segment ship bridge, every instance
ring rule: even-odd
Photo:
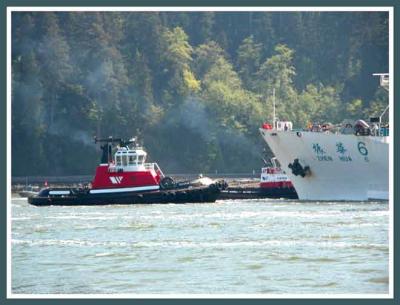
[[[122,169],[125,171],[136,171],[145,170],[145,163],[147,154],[142,148],[138,147],[134,149],[130,149],[126,147],[119,147],[114,156],[114,165],[116,169]]]
[[[136,172],[151,171],[154,173],[158,173],[162,178],[164,175],[157,163],[146,163],[147,154],[145,150],[141,147],[137,146],[133,148],[126,146],[123,147],[118,147],[117,151],[115,152],[113,162],[109,166],[109,172]]]
[[[389,74],[387,73],[375,73],[372,75],[377,76],[381,77],[380,78],[380,86],[384,88],[384,89],[388,91],[389,89]]]

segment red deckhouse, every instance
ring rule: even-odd
[[[128,141],[124,141],[117,139],[107,138],[109,139],[94,139],[98,142],[107,142],[102,147],[103,153],[101,163],[97,168],[95,176],[92,183],[91,193],[96,193],[136,191],[140,191],[159,190],[160,181],[164,176],[157,163],[145,163],[147,155],[143,148],[137,146],[130,148],[128,145],[135,142],[134,138]],[[113,157],[112,157],[111,146],[113,142],[120,142]]]

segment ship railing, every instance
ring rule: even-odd
[[[164,175],[161,169],[158,165],[157,163],[145,163],[144,165],[146,170],[154,170],[154,171],[159,173],[161,177],[164,177]]]

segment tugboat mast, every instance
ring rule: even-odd
[[[275,131],[276,127],[276,119],[275,104],[275,86],[273,89],[273,128]]]
[[[117,143],[121,147],[128,147],[128,145],[134,143],[137,139],[133,138],[127,141],[121,138],[114,138],[111,136],[108,138],[98,139],[96,135],[94,138],[95,145],[99,142],[102,143],[107,143],[99,147],[101,148],[103,152],[102,151],[101,163],[104,164],[108,164],[112,162],[112,147],[113,143]]]

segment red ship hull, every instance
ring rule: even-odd
[[[160,177],[158,173],[149,170],[145,171],[110,171],[110,167],[106,164],[97,167],[95,176],[92,183],[92,190],[108,189],[131,188],[141,188],[145,187],[158,186],[160,181]]]

